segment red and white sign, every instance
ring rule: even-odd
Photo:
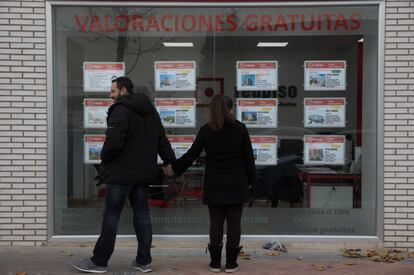
[[[278,61],[237,61],[237,91],[269,91],[278,89]]]
[[[156,61],[154,65],[155,71],[155,91],[196,91],[196,65],[195,61]]]
[[[107,113],[108,109],[113,103],[113,99],[84,99],[84,128],[107,128],[106,121]]]
[[[144,13],[141,8],[128,7],[128,13],[120,13],[108,15],[103,13],[97,13],[75,14],[71,15],[71,22],[65,22],[79,32],[92,32],[107,33],[122,32],[141,33],[156,32],[165,35],[178,32],[187,33],[202,33],[206,32],[227,33],[245,31],[249,33],[270,32],[273,36],[282,33],[297,32],[306,33],[313,32],[317,33],[326,32],[346,31],[351,34],[361,28],[361,8],[354,10],[344,10],[330,9],[329,11],[315,8],[303,9],[299,11],[294,11],[290,8],[286,9],[265,7],[260,10],[256,7],[254,12],[245,12],[241,8],[235,13],[224,11],[220,8],[212,9],[195,8],[191,9],[181,7],[177,10],[171,9],[155,9],[153,14]]]
[[[243,123],[249,128],[277,128],[278,108],[278,100],[275,98],[262,99],[257,98],[253,99],[237,99],[237,119]]]
[[[250,136],[251,141],[256,165],[277,165],[277,143],[278,141],[277,136]]]
[[[344,69],[346,66],[345,61],[306,61],[305,63],[306,65],[304,66],[308,69],[316,69],[318,68],[323,69]]]
[[[336,127],[345,127],[346,109],[346,102],[345,98],[305,98],[304,103],[304,127],[311,128]]]
[[[327,165],[345,165],[345,135],[304,135],[304,164],[309,165],[315,164],[320,165],[320,164]]]
[[[105,141],[105,135],[85,135],[84,138],[84,163],[89,164],[98,164],[101,162],[100,155],[103,145]]]
[[[304,66],[304,87],[305,91],[346,91],[346,61],[342,60],[338,61],[334,60],[332,61],[305,61]]]
[[[156,98],[155,101],[155,105],[157,110],[159,114],[164,127],[176,127],[178,128],[195,127],[195,98]]]
[[[110,92],[112,80],[125,75],[125,62],[84,62],[83,65],[84,88],[84,92]]]
[[[167,136],[170,143],[189,143],[193,143],[195,139],[195,136],[193,135],[173,135],[171,136]]]

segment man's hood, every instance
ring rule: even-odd
[[[116,104],[120,104],[126,106],[131,109],[137,113],[141,115],[146,115],[152,112],[154,108],[148,96],[143,93],[138,93],[128,94],[124,95],[117,99],[114,105]]]

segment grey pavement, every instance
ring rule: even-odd
[[[266,254],[270,250],[258,249],[244,249],[245,254],[250,254],[250,259],[239,259],[239,270],[234,274],[278,274],[282,275],[293,274],[317,274],[321,275],[328,274],[374,274],[378,275],[385,274],[397,275],[402,274],[407,275],[414,274],[414,259],[407,258],[400,262],[392,263],[378,263],[363,259],[351,259],[340,256],[340,252],[335,250],[324,251],[320,250],[291,250],[278,256],[270,256]],[[48,246],[44,247],[0,247],[0,275],[23,275],[80,274],[71,266],[74,262],[90,256],[93,248],[91,246],[85,247],[63,247]],[[155,246],[152,250],[153,262],[153,272],[148,274],[172,274],[176,275],[193,274],[216,274],[208,270],[209,257],[204,248],[185,248],[159,247]],[[136,248],[130,247],[116,247],[108,266],[108,275],[136,275],[141,273],[129,267],[130,262],[134,259]],[[225,274],[223,270],[220,274]]]

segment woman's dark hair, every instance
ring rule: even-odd
[[[213,131],[220,131],[223,127],[225,121],[231,122],[235,119],[233,115],[230,111],[232,110],[233,106],[233,101],[228,96],[224,95],[217,95],[213,97],[213,98],[210,105],[210,117],[209,124]]]
[[[134,86],[131,80],[127,77],[119,77],[112,80],[112,83],[116,82],[117,88],[120,90],[125,87],[128,93],[133,93],[134,87]]]

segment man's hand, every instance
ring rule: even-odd
[[[171,164],[170,164],[166,166],[163,166],[163,170],[164,174],[168,176],[172,176],[175,175]]]

